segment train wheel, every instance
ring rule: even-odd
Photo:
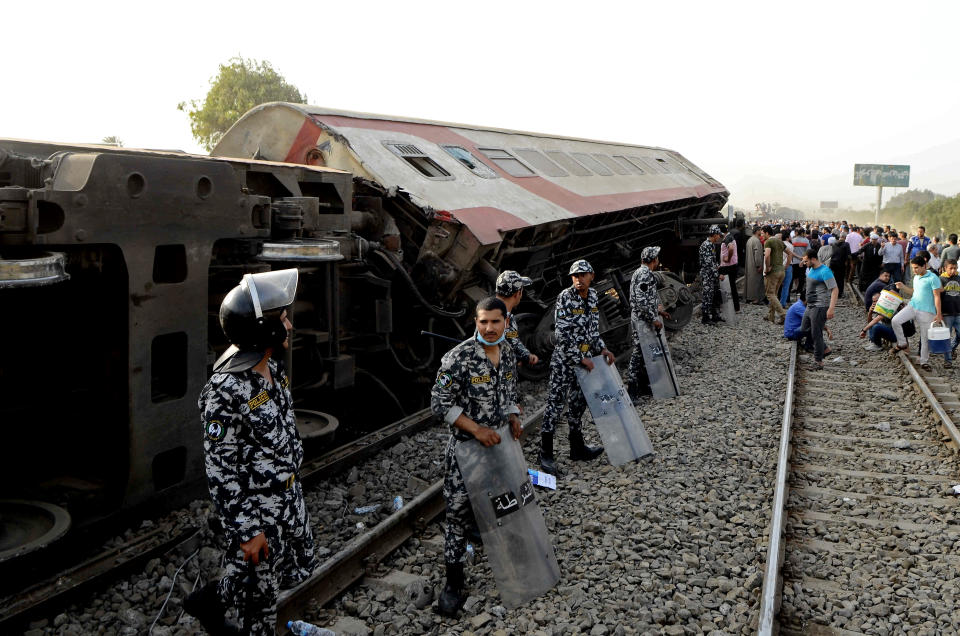
[[[0,563],[12,561],[34,551],[42,549],[59,539],[70,529],[71,517],[65,509],[55,505],[39,501],[11,500],[0,500]]]

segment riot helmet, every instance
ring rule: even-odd
[[[240,283],[228,293],[221,304],[219,313],[220,325],[231,346],[215,364],[214,371],[241,371],[251,368],[257,364],[269,348],[279,347],[287,338],[287,330],[281,319],[282,313],[294,302],[298,280],[298,270],[294,268],[253,274],[245,274]]]

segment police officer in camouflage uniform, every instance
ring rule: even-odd
[[[296,426],[289,381],[281,363],[272,359],[272,353],[289,348],[287,309],[294,300],[298,275],[296,268],[243,276],[241,284],[228,293],[220,307],[220,323],[231,345],[214,366],[215,371],[199,397],[207,479],[212,499],[229,542],[223,578],[204,587],[187,598],[183,609],[198,618],[203,626],[213,634],[241,633],[223,617],[228,606],[238,606],[245,634],[275,634],[278,589],[292,587],[307,578],[315,567],[313,538],[298,473],[304,454]]]
[[[594,278],[594,270],[586,260],[577,260],[569,269],[572,285],[560,292],[556,301],[555,349],[550,362],[550,378],[546,409],[542,419],[540,463],[542,469],[553,475],[557,474],[553,445],[556,426],[566,406],[569,427],[570,459],[577,461],[590,460],[602,453],[603,447],[592,447],[585,444],[581,428],[581,419],[586,407],[586,400],[579,386],[575,369],[579,364],[590,370],[594,369],[591,356],[602,355],[608,364],[614,363],[614,356],[605,346],[599,332],[599,317],[598,294],[590,286]]]
[[[446,450],[443,493],[446,500],[446,527],[444,539],[444,557],[446,565],[446,583],[438,602],[438,611],[445,616],[455,616],[464,602],[464,564],[466,553],[466,529],[476,525],[462,475],[456,457],[457,445],[463,441],[476,439],[488,447],[500,443],[500,433],[507,434],[503,425],[509,421],[511,434],[518,440],[522,431],[516,392],[516,361],[512,347],[505,340],[507,309],[501,299],[490,297],[477,304],[474,336],[460,343],[444,355],[431,394],[431,410],[451,426],[452,434]]]
[[[657,290],[657,280],[653,273],[659,266],[660,247],[649,246],[644,248],[641,254],[642,265],[636,269],[631,279],[630,296],[633,349],[626,376],[628,394],[634,399],[641,395],[650,395],[651,393],[638,332],[636,325],[642,321],[647,323],[656,331],[662,327],[661,317],[670,317],[663,310]]]
[[[517,323],[513,313],[523,296],[523,288],[532,284],[531,278],[521,276],[518,272],[511,270],[506,270],[499,275],[496,282],[496,295],[505,305],[508,312],[507,316],[506,337],[514,352],[517,362],[530,366],[535,365],[539,362],[539,357],[530,352],[520,339]]]
[[[715,297],[719,292],[719,281],[724,280],[724,275],[720,274],[716,257],[715,246],[721,239],[723,234],[719,226],[714,224],[709,227],[708,236],[701,244],[699,249],[700,271],[702,290],[702,302],[701,307],[702,323],[712,325],[721,320],[714,303]]]

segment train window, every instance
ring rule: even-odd
[[[152,462],[152,473],[154,489],[159,491],[179,483],[184,479],[186,472],[186,447],[180,446],[155,455]]]
[[[618,161],[632,172],[641,175],[647,173],[644,169],[630,161],[627,157],[620,155],[614,155],[613,159]]]
[[[507,151],[503,149],[489,148],[478,148],[478,150],[508,174],[515,177],[525,177],[536,176],[536,173]]]
[[[187,362],[188,342],[187,334],[183,332],[177,332],[157,336],[153,339],[151,347],[151,396],[154,403],[181,398],[185,395],[187,387],[187,378],[188,366]]]
[[[577,160],[596,173],[603,176],[612,176],[614,173],[587,153],[574,153],[576,152],[570,154]]]
[[[438,164],[415,145],[407,143],[397,142],[384,142],[385,146],[425,177],[436,180],[451,180],[455,178]]]
[[[526,148],[519,149],[513,148],[514,152],[521,158],[540,172],[549,176],[558,177],[568,176],[568,172],[549,159],[540,152],[534,149]]]
[[[160,284],[182,283],[187,278],[187,263],[185,247],[182,243],[172,245],[156,245],[153,266],[153,282]]]
[[[592,156],[614,172],[620,175],[626,175],[630,172],[609,156],[596,153]]]
[[[591,172],[564,152],[556,151],[546,151],[547,155],[570,173],[579,176],[592,176]]]
[[[655,159],[658,164],[658,166],[662,169],[664,173],[672,173],[673,171],[671,166],[665,159],[657,157]]]
[[[473,154],[466,149],[460,146],[442,144],[440,147],[454,158],[475,175],[485,178],[497,178],[497,173],[484,163],[476,158]]]
[[[652,165],[645,159],[640,157],[634,156],[629,156],[629,160],[637,165],[642,167],[650,174],[655,174],[661,171],[658,168]]]

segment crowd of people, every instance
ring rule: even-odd
[[[738,262],[743,264],[745,302],[768,305],[766,320],[784,326],[784,337],[797,341],[814,354],[814,369],[822,369],[824,357],[832,352],[823,339],[823,332],[833,339],[827,321],[833,317],[838,297],[843,297],[845,284],[857,285],[864,298],[865,324],[858,336],[867,340],[864,349],[879,352],[889,345],[895,351],[908,349],[907,338],[918,334],[920,366],[929,370],[930,344],[928,339],[929,327],[940,326],[951,333],[950,348],[944,352],[945,367],[950,368],[960,340],[960,247],[957,234],[950,234],[946,242],[927,235],[923,225],[911,236],[890,226],[859,227],[845,222],[813,223],[770,222],[747,229],[743,220],[736,221],[725,235],[717,225],[710,228],[710,238],[701,245],[700,266],[703,291],[702,320],[709,325],[719,321],[717,306],[722,302],[716,285],[726,275],[736,277]],[[730,288],[735,311],[741,311],[735,283]]]

